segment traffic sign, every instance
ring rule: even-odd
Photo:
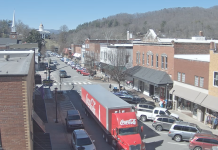
[[[52,86],[53,82],[53,80],[43,80],[43,86]]]

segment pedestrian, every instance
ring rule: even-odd
[[[109,86],[110,92],[111,90],[111,83]]]
[[[165,99],[165,107],[167,110],[167,101],[169,100]]]
[[[162,100],[160,100],[159,105],[159,106],[163,108],[163,104]]]

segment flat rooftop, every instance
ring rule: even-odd
[[[174,55],[174,58],[181,59],[191,60],[198,61],[210,62],[210,55],[208,54],[198,54],[194,55],[193,53],[193,55],[189,54],[184,54],[180,55]]]
[[[29,71],[31,61],[34,56],[34,51],[30,50],[28,51],[0,51],[0,76],[11,75],[27,75]],[[5,60],[4,55],[10,55],[10,59],[9,57],[8,62],[7,60]]]

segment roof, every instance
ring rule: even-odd
[[[218,136],[213,134],[203,133],[196,133],[195,136],[200,137],[214,138],[218,139]]]
[[[5,38],[0,38],[0,45],[4,45],[17,44],[17,39]]]
[[[153,69],[140,66],[135,66],[131,68],[126,70],[126,74],[136,78],[138,78],[143,81],[148,82],[155,85],[174,84],[173,83],[173,82],[171,78],[166,72]]]
[[[30,50],[31,51],[0,51],[0,75],[28,75],[29,70],[31,62],[34,57],[34,51]],[[10,55],[10,57],[8,61],[5,60],[4,55]]]
[[[100,104],[106,108],[110,109],[123,107],[130,108],[133,106],[129,104],[123,100],[116,96],[100,85],[96,84],[91,84],[93,85],[85,85],[81,86],[89,93],[91,93],[90,95],[96,99]]]
[[[38,48],[38,43],[27,43],[23,44],[17,44],[11,45],[10,44],[9,49],[27,49]]]
[[[189,55],[185,54],[183,55],[174,55],[174,58],[181,59],[192,60],[199,61],[210,62],[210,55],[209,54],[199,55],[201,54],[197,55]]]
[[[77,136],[77,138],[83,138],[90,137],[86,134],[88,133],[83,129],[76,129],[78,130],[74,130],[74,131]]]

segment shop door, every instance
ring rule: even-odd
[[[161,87],[160,88],[160,100],[163,101],[165,100],[165,88]]]
[[[149,96],[154,95],[154,85],[151,85],[150,83],[149,90]]]

